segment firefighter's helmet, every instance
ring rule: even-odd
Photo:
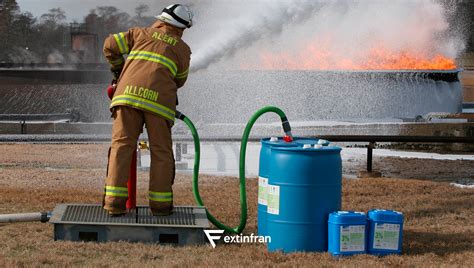
[[[193,13],[189,7],[184,5],[179,4],[175,4],[167,7],[163,9],[162,13],[155,17],[162,21],[177,27],[180,28],[190,28],[193,23],[192,18],[193,20]]]

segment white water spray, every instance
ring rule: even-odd
[[[219,25],[220,32],[208,31],[205,44],[197,49],[192,61],[192,71],[203,69],[225,57],[233,56],[237,51],[251,46],[263,38],[267,39],[275,36],[281,33],[286,25],[296,25],[311,17],[321,5],[320,1],[308,0],[282,1],[269,0],[247,1],[231,1],[224,4],[220,3],[212,3],[207,11],[206,19],[211,19],[210,23],[206,23],[206,25]],[[213,20],[211,18],[214,13],[225,14],[230,14],[227,18],[219,17]]]
[[[211,1],[194,5],[197,10],[196,27],[188,32],[194,53],[192,59],[192,70],[197,71],[224,60],[226,66],[235,66],[246,69],[258,69],[265,65],[284,66],[290,61],[297,63],[305,61],[310,65],[318,60],[329,66],[339,66],[341,61],[357,64],[370,57],[374,47],[381,46],[390,55],[407,52],[423,59],[439,55],[455,59],[464,48],[463,38],[458,34],[453,34],[449,28],[448,17],[456,5],[443,5],[437,0],[410,0],[324,1],[298,0],[294,1],[254,0],[250,1]],[[261,53],[269,53],[273,58],[277,58],[275,62],[265,62]],[[310,55],[322,52],[327,57],[323,59]]]

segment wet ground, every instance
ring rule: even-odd
[[[64,174],[65,179],[74,170],[93,172],[94,177],[101,178],[105,175],[105,168],[107,161],[108,143],[101,144],[0,144],[0,167],[2,171],[2,176],[7,176],[11,173],[26,172]],[[469,180],[474,181],[474,153],[441,154],[436,153],[375,149],[373,155],[373,169],[381,172],[383,177],[453,182]],[[203,143],[201,150],[201,173],[212,175],[237,176],[238,170],[239,144],[235,143]],[[343,174],[351,178],[359,172],[366,169],[366,148],[343,148],[342,152],[343,166]],[[258,161],[259,147],[257,143],[250,143],[247,150],[246,173],[249,178],[255,178],[258,173]],[[186,174],[190,174],[193,165],[194,148],[187,145],[187,153],[182,155],[182,161],[187,165],[177,171]],[[89,177],[84,177],[83,181],[88,185],[92,183],[96,186],[103,182],[95,182]],[[143,150],[144,159],[148,152]],[[144,160],[143,165],[148,165]],[[64,183],[70,183],[67,179]]]

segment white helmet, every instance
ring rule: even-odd
[[[179,4],[175,4],[167,7],[163,9],[162,14],[155,17],[162,21],[177,27],[180,28],[190,28],[192,25],[193,13],[188,6],[183,5]]]

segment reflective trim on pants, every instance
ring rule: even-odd
[[[125,187],[107,186],[105,188],[105,192],[106,196],[123,197],[128,197],[128,189]]]
[[[173,193],[171,192],[154,192],[150,191],[149,194],[149,199],[156,202],[169,202],[173,201]]]

